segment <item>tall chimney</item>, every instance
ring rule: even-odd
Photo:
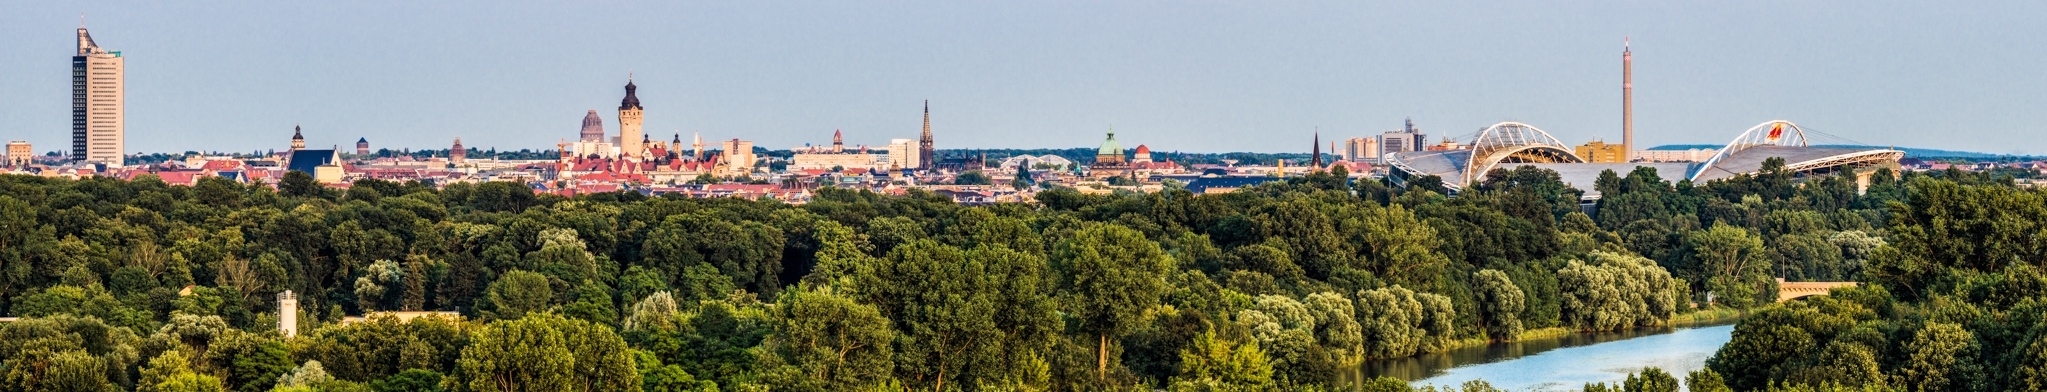
[[[1623,81],[1623,140],[1622,153],[1618,156],[1623,163],[1633,161],[1631,156],[1634,149],[1634,144],[1632,126],[1632,95],[1631,72],[1631,52],[1628,38],[1624,37],[1623,66],[1624,70]]]

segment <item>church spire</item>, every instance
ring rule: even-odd
[[[1321,144],[1319,140],[1319,129],[1317,129],[1314,134],[1311,161],[1311,171],[1316,171],[1322,169],[1321,152]]]
[[[918,168],[920,169],[932,167],[933,163],[935,149],[933,139],[930,128],[930,120],[929,101],[925,99],[924,106],[924,115],[923,130],[920,142],[919,153]]]

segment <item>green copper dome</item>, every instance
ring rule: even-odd
[[[1108,131],[1108,138],[1100,147],[1098,151],[1098,155],[1111,155],[1120,156],[1124,154],[1124,151],[1119,142],[1114,139],[1113,127]]]

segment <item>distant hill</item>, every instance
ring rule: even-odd
[[[2038,156],[2026,156],[1932,149],[1901,147],[1873,146],[1843,145],[1817,145],[1813,147],[1844,148],[1894,148],[1904,151],[1907,157],[1926,159],[1937,159],[1941,158],[1952,159],[1985,160],[2014,159],[2036,159]],[[1649,148],[1649,150],[1672,150],[1705,149],[1716,149],[1724,147],[1723,145],[1693,144],[1683,144],[1679,145],[1665,145]]]

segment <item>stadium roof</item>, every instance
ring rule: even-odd
[[[1637,167],[1653,168],[1662,177],[1703,182],[1757,173],[1768,158],[1783,158],[1786,169],[1801,174],[1830,173],[1843,168],[1866,167],[1896,162],[1904,156],[1901,150],[1875,148],[1810,147],[1806,143],[1803,129],[1787,121],[1764,122],[1745,132],[1705,162],[1588,163],[1546,133],[1524,124],[1502,123],[1490,127],[1475,138],[1470,149],[1389,153],[1387,160],[1395,180],[1403,184],[1407,178],[1431,175],[1440,177],[1453,192],[1482,178],[1485,171],[1495,168],[1510,169],[1521,166],[1532,166],[1556,171],[1563,182],[1586,192],[1587,199],[1599,197],[1592,186],[1602,171],[1611,170],[1623,176]]]

